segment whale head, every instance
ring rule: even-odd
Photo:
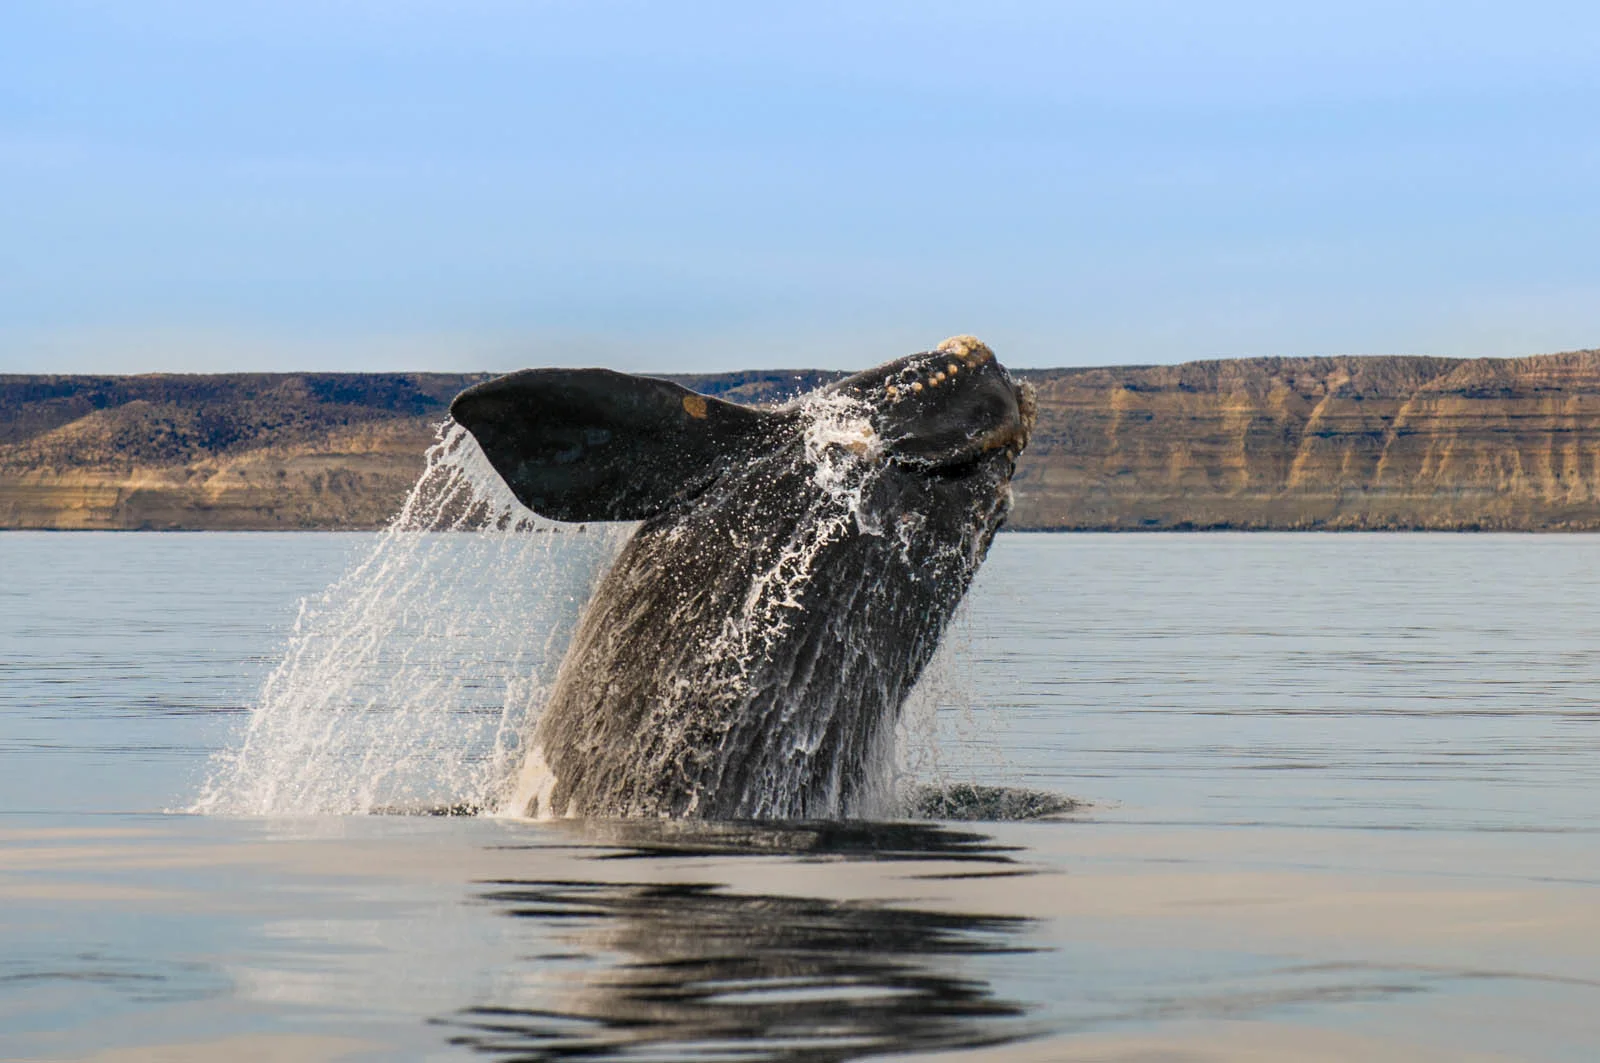
[[[833,387],[866,401],[876,411],[874,428],[890,461],[906,468],[948,478],[959,478],[1005,460],[1013,464],[1027,443],[1036,414],[1032,386],[1015,382],[986,345],[967,335],[946,340],[933,351],[911,355],[848,378]]]

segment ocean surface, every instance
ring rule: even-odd
[[[0,1059],[840,1060],[953,1052],[970,1059],[1523,1059],[1587,1062],[1600,1052],[1600,537],[1410,534],[1001,535],[919,696],[900,741],[906,781],[1036,788],[1088,802],[1079,812],[1031,823],[884,821],[786,825],[583,824],[418,814],[483,803],[518,757],[518,729],[614,539],[592,530],[587,538],[422,536],[400,553],[363,534],[0,534]]]

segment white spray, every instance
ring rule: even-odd
[[[355,567],[318,597],[304,601],[283,659],[270,676],[237,744],[217,756],[192,812],[247,815],[356,814],[378,811],[506,810],[516,815],[555,784],[538,751],[527,746],[582,608],[634,526],[629,524],[564,525],[535,516],[519,504],[466,430],[447,421],[401,511]],[[863,404],[839,395],[816,395],[799,400],[807,418],[804,443],[823,497],[814,516],[726,622],[709,655],[733,666],[710,680],[738,686],[798,609],[817,554],[853,528],[872,536],[886,533],[862,504],[881,446]],[[933,769],[932,716],[954,670],[937,662],[874,758],[877,782],[847,814],[890,814],[911,777]],[[900,538],[917,530],[900,526],[890,533]]]
[[[579,612],[631,525],[562,525],[535,516],[519,505],[466,430],[447,422],[402,510],[355,567],[320,596],[303,602],[283,660],[271,675],[237,745],[218,756],[192,812],[255,815],[350,813],[495,807],[524,757],[522,742],[541,706]]]

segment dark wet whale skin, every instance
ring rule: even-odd
[[[451,409],[525,505],[555,519],[643,519],[586,608],[537,726],[519,810],[533,815],[662,816],[737,819],[829,818],[856,813],[882,798],[883,762],[899,711],[1010,508],[1009,482],[1033,421],[1032,399],[977,340],[961,338],[848,378],[776,410],[762,411],[698,397],[666,382],[599,371],[533,370],[481,384],[460,395]]]

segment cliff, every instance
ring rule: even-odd
[[[120,377],[0,375],[0,528],[80,530],[267,530],[379,528],[392,516],[423,468],[423,456],[454,395],[487,374],[266,374],[154,375]],[[674,378],[697,390],[746,403],[770,403],[820,385],[839,373],[774,371]]]
[[[1012,527],[1025,529],[1364,528],[1555,530],[1600,529],[1600,350],[1514,359],[1461,360],[1408,357],[1223,360],[1174,366],[1022,371],[1039,392],[1039,426],[1018,471]],[[482,376],[438,374],[231,374],[211,376],[0,376],[0,527],[272,529],[381,527],[420,471],[423,453],[453,394]],[[772,402],[838,375],[804,370],[675,377],[696,390],[746,402]]]
[[[1460,360],[1402,357],[1226,360],[1172,366],[1024,372],[1039,390],[1039,424],[1017,481],[1017,527],[1073,529],[1448,529],[1571,530],[1600,528],[1600,350],[1513,359]]]

